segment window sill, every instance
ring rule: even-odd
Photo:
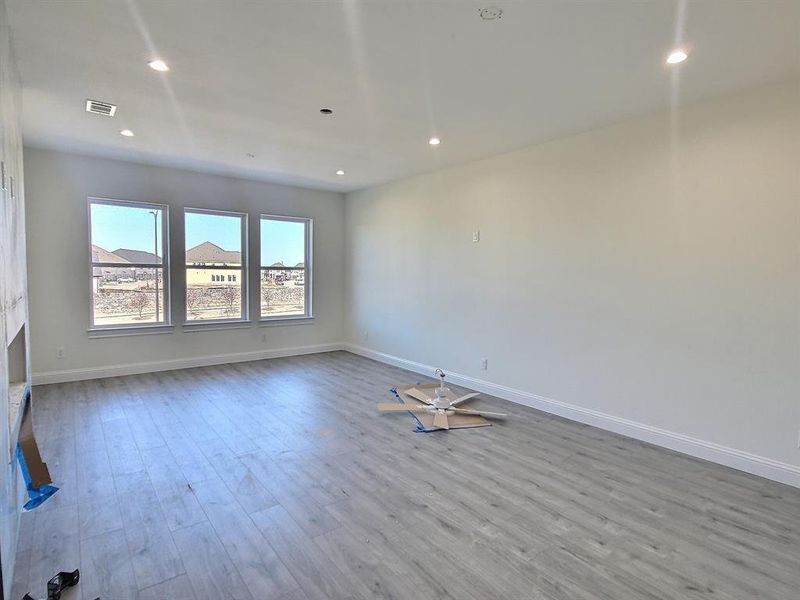
[[[265,327],[274,326],[300,325],[313,324],[314,320],[314,316],[288,316],[284,317],[273,317],[259,320],[259,326]]]
[[[120,327],[98,328],[87,328],[88,338],[95,339],[144,335],[164,334],[168,333],[170,334],[174,332],[174,325],[141,325],[143,326]]]
[[[250,328],[253,322],[252,320],[238,320],[236,321],[211,321],[186,323],[181,327],[184,332],[208,331],[237,329],[243,329]]]

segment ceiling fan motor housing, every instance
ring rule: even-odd
[[[451,400],[447,397],[448,388],[439,387],[435,389],[435,395],[432,403],[435,408],[447,408],[451,405]]]

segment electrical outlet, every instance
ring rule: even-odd
[[[265,343],[269,340],[267,340],[267,335],[266,333],[262,333],[261,340],[264,344]]]
[[[363,338],[366,342],[369,338],[369,333],[366,329],[364,332],[363,330]]]
[[[472,239],[473,243],[476,243],[480,241],[480,231],[481,230],[477,229],[473,231],[472,235]]]
[[[488,360],[487,358],[483,358],[481,361],[481,370],[488,370]]]
[[[56,355],[57,359],[61,359],[65,358],[65,351],[64,347],[57,347],[56,350]]]

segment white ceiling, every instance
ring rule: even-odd
[[[33,145],[239,175],[319,188],[347,191],[505,151],[668,107],[676,68],[664,65],[665,54],[679,41],[691,50],[689,60],[677,68],[681,103],[757,84],[800,76],[800,0],[697,0],[680,10],[681,0],[548,0],[476,2],[469,0],[274,1],[216,0],[7,0],[12,34],[24,86],[24,136]],[[87,97],[120,105],[113,120],[84,112]],[[504,9],[501,20],[482,21],[477,10],[492,5]],[[145,66],[154,57],[163,58],[173,69],[164,75]],[[443,143],[434,149],[426,141],[434,133]],[[335,109],[334,117],[320,116],[322,106]],[[133,139],[118,135],[126,127],[136,132]]]

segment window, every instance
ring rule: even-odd
[[[162,205],[89,198],[90,257],[91,261],[90,285],[91,293],[90,324],[91,328],[115,328],[169,323],[169,288],[167,240],[167,207]]]
[[[246,268],[246,241],[247,219],[245,214],[193,209],[185,209],[186,322],[241,320],[247,318],[246,288],[243,275]]]
[[[260,315],[262,319],[311,316],[311,245],[312,221],[308,219],[262,215],[260,225]]]

